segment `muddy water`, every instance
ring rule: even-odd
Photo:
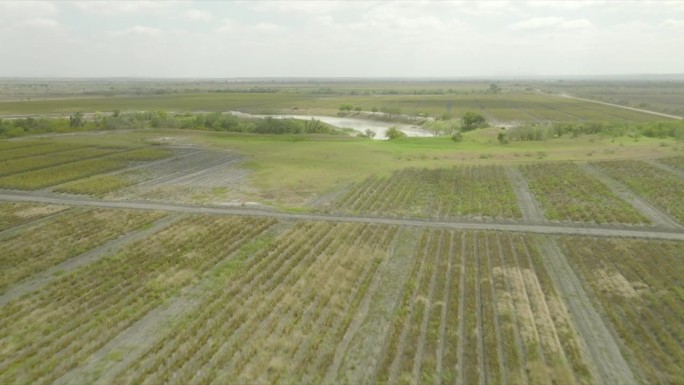
[[[304,120],[315,119],[339,128],[350,128],[363,134],[367,130],[372,130],[375,134],[374,140],[386,140],[385,134],[388,128],[394,126],[410,137],[429,137],[433,135],[430,132],[415,125],[386,122],[360,118],[340,117],[301,115],[253,115],[240,112],[230,112],[235,115],[241,117],[263,118],[269,116],[279,119],[287,119],[291,118]]]

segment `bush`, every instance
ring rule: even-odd
[[[400,138],[405,138],[407,135],[396,127],[392,126],[387,130],[385,134],[386,138],[391,139],[389,140]]]

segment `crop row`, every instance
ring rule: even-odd
[[[55,213],[66,209],[66,206],[26,203],[13,203],[0,203],[0,231],[32,221]]]
[[[320,383],[332,362],[336,348],[343,338],[380,263],[385,259],[396,232],[396,227],[371,225],[319,223],[300,223],[285,232],[251,258],[244,267],[239,277],[227,282],[200,305],[202,312],[189,317],[153,346],[117,378],[115,383],[138,384],[280,383]]]
[[[578,242],[576,238],[562,238],[564,252],[598,300],[613,327],[626,349],[622,354],[629,360],[641,383],[654,384],[684,384],[684,270],[681,265],[684,252],[684,243],[678,242],[585,238]]]
[[[653,204],[676,219],[681,223],[684,223],[684,184],[684,180],[680,178],[675,174],[641,161],[608,161],[604,162],[598,162],[594,164],[611,177],[625,184],[634,191],[645,198]]]
[[[464,166],[445,169],[419,169],[411,168],[398,171],[387,178],[372,177],[354,187],[338,201],[333,203],[333,211],[367,214],[420,217],[424,216],[442,218],[482,216],[501,218],[520,218],[521,214],[513,188],[504,168],[500,166]]]
[[[83,145],[67,143],[56,143],[52,142],[48,143],[44,142],[38,142],[34,145],[10,148],[8,149],[3,149],[0,153],[0,161],[18,158],[24,158],[52,153],[57,153],[60,151],[72,150],[80,147],[84,147]]]
[[[0,162],[0,176],[10,175],[15,173],[48,167],[90,158],[112,154],[118,150],[106,149],[96,147],[86,147],[64,151],[58,153],[32,156],[27,158],[12,159]]]
[[[157,159],[168,154],[164,150],[143,148],[114,154],[108,156],[90,160],[84,160],[40,169],[11,175],[0,178],[0,187],[6,188],[31,190],[43,188],[94,175],[120,169],[128,166],[130,162]]]
[[[114,255],[108,256],[59,279],[31,295],[9,303],[0,311],[0,384],[50,384],[81,363],[85,359],[168,298],[178,293],[180,289],[193,283],[205,272],[230,256],[243,245],[272,224],[275,220],[259,218],[194,216],[186,218],[146,239],[133,243]]]
[[[676,157],[662,158],[658,159],[658,162],[662,163],[667,165],[678,169],[684,171],[684,156],[678,156]]]
[[[55,188],[55,191],[74,194],[84,194],[101,197],[110,192],[119,190],[123,188],[131,186],[137,183],[136,180],[125,175],[102,175],[79,180]]]
[[[591,383],[594,379],[583,355],[568,313],[544,268],[532,239],[525,236],[486,232],[458,232],[443,230],[426,230],[419,246],[419,253],[389,335],[384,355],[378,362],[376,383],[391,384],[433,383],[497,384],[554,383],[562,384]]]
[[[615,195],[609,188],[600,181],[587,174],[576,165],[571,163],[540,163],[523,166],[521,169],[537,199],[543,207],[545,217],[550,220],[564,220],[603,223],[647,223],[648,219],[639,214],[635,208]]]
[[[127,210],[107,210],[103,209],[81,210],[75,209],[58,215],[50,220],[24,229],[0,240],[0,247],[3,251],[0,255],[0,264],[3,268],[0,272],[0,293],[8,286],[33,274],[82,253],[103,243],[142,226],[161,217],[162,213]]]

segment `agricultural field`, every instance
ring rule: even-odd
[[[0,231],[2,231],[34,220],[54,214],[67,209],[67,206],[26,203],[0,203]]]
[[[574,163],[538,163],[536,164],[526,165],[520,168],[536,198],[541,204],[544,210],[544,214],[547,219],[557,221],[570,221],[619,224],[620,223],[632,224],[649,223],[649,220],[637,212],[635,208],[615,195],[610,189],[599,180],[587,174]]]
[[[633,371],[639,375],[641,383],[654,384],[684,384],[684,293],[682,286],[684,275],[681,258],[684,253],[684,242],[648,242],[640,240],[581,238],[564,237],[561,242],[565,254],[591,290],[593,296],[608,319],[621,342],[625,357],[629,359]]]
[[[0,353],[0,382],[8,384],[47,384],[52,383],[145,315],[228,257],[237,249],[273,224],[274,220],[249,218],[192,216],[179,221],[149,238],[133,243],[114,255],[108,255],[95,262],[63,276],[38,291],[7,304],[0,313],[0,339],[3,343]],[[44,239],[43,244],[51,243]]]
[[[168,156],[168,152],[163,149],[153,148],[141,148],[129,150],[123,149],[115,153],[98,157],[94,159],[86,159],[78,158],[79,160],[67,163],[63,163],[49,166],[30,171],[15,173],[0,178],[0,188],[31,190],[40,189],[91,176],[121,169],[128,167],[134,162],[150,161]]]
[[[60,132],[0,141],[0,384],[346,384],[554,384],[558,385],[647,384],[684,384],[684,262],[684,148],[675,125],[645,113],[546,93],[548,88],[521,81],[492,91],[489,82],[270,82],[80,81],[26,87],[18,80],[0,88],[0,134],[50,115],[68,131],[69,116],[80,110],[86,126],[98,119],[148,113],[191,121],[205,119],[211,111],[340,115],[351,118],[427,121],[432,117],[459,119],[467,110],[483,114],[492,126],[451,136],[376,140],[348,135],[221,132],[221,124],[197,127],[148,125],[144,129]],[[545,140],[506,140],[506,129],[518,124],[549,129]],[[676,133],[650,137],[634,127],[670,127]],[[600,122],[607,131],[570,130]]]
[[[164,213],[97,209],[70,209],[53,217],[48,221],[28,226],[8,235],[0,237],[0,243],[3,251],[0,257],[0,264],[3,268],[0,272],[0,294],[4,291],[8,286],[45,269],[75,256],[126,233],[141,227],[161,217]],[[56,207],[44,206],[24,208],[21,212],[10,206],[8,211],[16,217],[18,213],[33,211],[45,215],[55,211]]]
[[[675,168],[684,172],[684,156],[680,156],[676,157],[672,157],[662,158],[657,159],[657,162],[664,164],[671,167]]]
[[[467,217],[507,219],[521,218],[521,214],[514,191],[505,170],[502,166],[465,166],[445,169],[417,169],[411,168],[398,171],[387,177],[371,177],[359,184],[352,186],[346,194],[333,203],[330,210],[334,212],[373,215],[389,215],[407,217],[423,217],[444,218]]]
[[[611,177],[623,183],[635,192],[645,198],[650,202],[677,220],[680,224],[684,222],[684,205],[681,204],[684,200],[684,179],[675,174],[659,168],[655,166],[642,161],[624,161],[616,162],[612,161],[592,163],[597,167]]]
[[[498,384],[502,383],[523,384],[582,384],[595,383],[589,358],[583,354],[569,314],[543,266],[533,239],[524,236],[482,232],[458,232],[433,229],[424,233],[403,299],[390,333],[384,356],[378,362],[376,383],[391,384],[436,383]]]

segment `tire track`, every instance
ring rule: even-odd
[[[529,223],[542,223],[545,221],[543,211],[540,205],[529,188],[527,180],[518,169],[511,167],[507,167],[506,170],[511,182],[515,189],[519,204],[523,214],[523,220]]]
[[[606,384],[636,385],[637,382],[615,339],[588,297],[579,278],[575,273],[554,239],[543,237],[538,243],[542,259],[546,268],[554,283],[559,294],[568,307],[570,315],[574,322],[575,328],[580,337],[579,341],[583,347],[588,352],[597,370],[596,377],[599,383]]]
[[[601,181],[618,196],[632,205],[643,215],[650,219],[656,224],[669,229],[676,229],[681,230],[682,226],[674,219],[633,192],[624,184],[610,177],[593,165],[587,164],[578,164],[579,167],[598,180]]]
[[[684,241],[684,229],[678,225],[666,228],[640,227],[618,228],[611,226],[555,224],[549,223],[537,224],[520,221],[469,221],[464,219],[448,222],[437,220],[388,218],[365,216],[355,216],[324,214],[289,213],[275,211],[271,209],[261,209],[242,207],[225,207],[186,205],[172,203],[129,201],[108,201],[76,196],[64,196],[32,191],[0,190],[0,201],[17,202],[34,202],[93,207],[150,210],[211,215],[227,215],[269,217],[281,219],[315,221],[368,223],[431,228],[444,228],[468,230],[487,230],[562,235],[584,235],[589,236],[658,239]]]

